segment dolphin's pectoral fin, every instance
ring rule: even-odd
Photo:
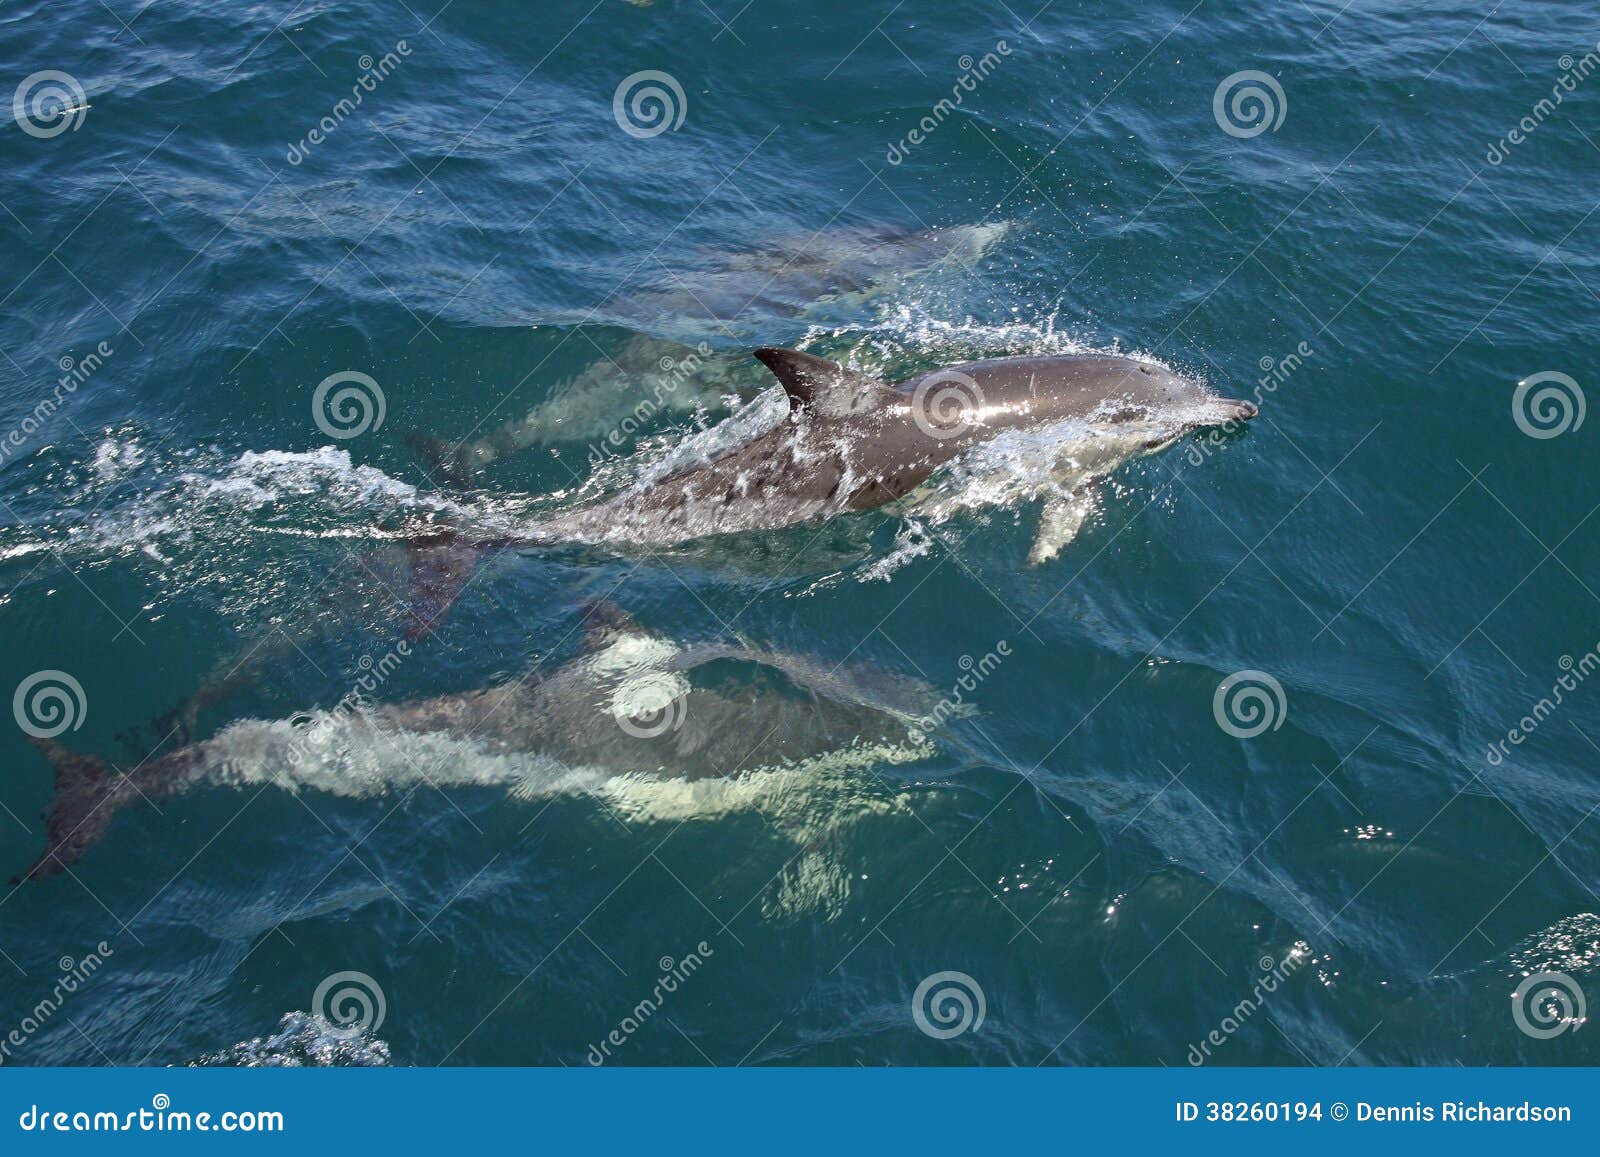
[[[158,739],[157,749],[170,743],[177,748],[194,743],[198,733],[200,712],[223,702],[238,692],[256,684],[255,659],[260,652],[254,648],[230,670],[212,676],[194,692],[167,712],[157,717],[154,724]]]
[[[479,547],[445,533],[411,539],[406,543],[411,575],[411,604],[407,613],[405,636],[408,642],[417,642],[432,634],[470,581],[481,553]]]
[[[768,366],[783,386],[794,410],[804,409],[830,417],[843,417],[865,413],[881,405],[901,399],[901,395],[887,384],[826,359],[794,350],[770,347],[754,350],[754,355]]]
[[[1038,565],[1053,559],[1074,539],[1084,523],[1094,511],[1098,502],[1099,488],[1092,480],[1065,494],[1051,496],[1045,503],[1038,530],[1028,556],[1028,565]]]
[[[80,755],[51,739],[36,739],[32,743],[50,761],[54,774],[54,794],[44,816],[47,829],[47,843],[44,851],[28,871],[12,878],[13,885],[28,879],[40,879],[64,870],[79,859],[83,852],[103,835],[120,801],[116,791],[119,781],[109,773],[106,763],[97,757]]]

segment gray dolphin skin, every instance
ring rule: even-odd
[[[46,738],[34,742],[55,769],[55,792],[45,817],[48,843],[38,859],[12,882],[48,877],[69,867],[103,837],[117,812],[205,786],[278,788],[361,798],[419,786],[491,786],[524,798],[597,790],[620,777],[688,781],[818,765],[816,761],[866,759],[875,766],[923,759],[932,749],[919,724],[937,705],[938,693],[916,681],[865,666],[841,667],[817,659],[720,642],[684,646],[646,630],[608,603],[590,608],[581,654],[544,675],[533,672],[501,686],[392,704],[345,700],[333,709],[302,713],[286,721],[239,720],[204,740],[147,760],[128,775]]]
[[[1075,420],[1090,434],[1111,434],[1123,457],[1160,450],[1189,431],[1248,420],[1258,413],[1253,403],[1216,397],[1197,382],[1149,361],[1105,355],[1006,358],[959,364],[890,384],[801,351],[765,347],[754,351],[782,383],[791,407],[786,421],[734,449],[578,509],[536,523],[506,543],[546,544],[556,542],[670,544],[710,535],[769,530],[876,507],[908,495],[959,454],[1007,432]],[[1116,464],[1101,462],[1097,476]]]

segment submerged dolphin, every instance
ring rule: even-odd
[[[648,332],[653,336],[695,343],[711,328],[727,336],[769,326],[773,319],[794,319],[808,326],[831,327],[852,322],[862,308],[875,300],[898,296],[923,284],[937,284],[983,260],[1013,229],[1008,221],[927,229],[892,226],[849,227],[761,237],[740,248],[689,251],[655,285],[630,296],[611,299],[573,319],[557,315],[543,319],[558,323],[599,319]]]
[[[462,442],[419,434],[408,435],[407,442],[424,458],[434,482],[457,487],[472,487],[479,472],[500,459],[539,446],[589,442],[592,454],[612,455],[621,435],[660,415],[682,420],[697,412],[713,412],[726,408],[730,400],[755,392],[740,355],[713,351],[705,343],[693,346],[634,333],[581,372],[558,383],[544,402],[481,436]]]
[[[577,543],[665,545],[711,535],[769,530],[874,508],[908,495],[959,454],[1008,432],[1078,422],[1079,445],[1091,445],[1094,461],[1077,472],[1079,487],[1135,454],[1156,452],[1192,430],[1251,419],[1258,411],[1252,403],[1213,396],[1199,383],[1146,360],[1104,355],[1005,358],[960,364],[889,384],[816,356],[793,350],[762,348],[754,352],[778,377],[790,401],[787,419],[751,440],[580,508],[539,521],[493,545]],[[1046,524],[1073,517],[1068,499],[1057,499],[1045,512]],[[1034,562],[1051,553],[1036,547]]]
[[[844,760],[879,766],[923,758],[933,750],[919,723],[936,707],[937,693],[921,683],[866,667],[838,667],[813,658],[720,643],[683,646],[645,630],[608,604],[591,612],[581,655],[544,676],[533,673],[505,685],[391,705],[346,700],[332,710],[304,713],[283,721],[240,720],[207,739],[146,761],[130,774],[110,770],[103,759],[74,753],[52,739],[34,741],[55,769],[55,793],[45,817],[48,839],[42,855],[16,880],[47,877],[70,866],[104,835],[115,813],[131,805],[206,786],[268,785],[361,798],[416,786],[491,786],[528,798],[595,789],[622,776],[693,780]]]

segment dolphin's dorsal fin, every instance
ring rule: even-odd
[[[770,347],[754,350],[754,355],[771,369],[785,389],[793,410],[805,409],[828,417],[842,417],[861,414],[899,398],[899,394],[889,385],[832,361],[796,350]]]
[[[643,632],[636,619],[619,605],[606,598],[586,600],[583,604],[583,637],[581,647],[586,652],[602,649],[613,641],[619,634]]]

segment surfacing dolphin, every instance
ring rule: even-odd
[[[1253,403],[1217,397],[1195,381],[1149,361],[1105,355],[1002,358],[955,365],[890,384],[813,355],[789,349],[763,348],[754,352],[778,377],[789,399],[788,419],[743,444],[577,509],[544,519],[493,545],[575,543],[667,545],[712,535],[769,530],[875,508],[908,495],[962,453],[1009,432],[1077,422],[1075,446],[1092,445],[1093,464],[1077,473],[1080,487],[1134,455],[1156,452],[1193,430],[1248,420],[1258,413]],[[1045,510],[1046,525],[1075,517],[1060,498]],[[1036,547],[1031,561],[1042,561],[1054,551]]]
[[[347,699],[332,709],[301,713],[285,721],[239,720],[207,739],[149,760],[127,775],[111,770],[101,758],[75,753],[51,739],[33,741],[55,769],[55,794],[46,812],[47,846],[34,864],[12,882],[50,876],[70,866],[103,837],[114,816],[126,807],[207,786],[244,787],[263,785],[363,798],[422,785],[496,787],[526,799],[594,790],[620,778],[695,780],[833,763],[876,767],[922,759],[933,751],[925,731],[939,694],[922,683],[869,667],[832,665],[819,659],[719,642],[684,646],[644,629],[610,603],[591,608],[581,654],[547,674],[532,673],[499,686],[390,705]]]

